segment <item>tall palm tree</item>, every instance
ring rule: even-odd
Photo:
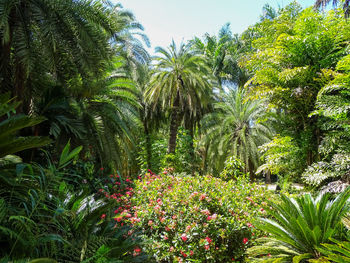
[[[271,132],[267,125],[258,120],[263,117],[265,109],[261,100],[251,100],[247,98],[246,93],[243,89],[232,89],[229,93],[224,95],[222,100],[214,105],[215,111],[203,117],[202,126],[206,133],[202,143],[207,146],[208,152],[208,158],[214,168],[218,171],[222,169],[224,161],[228,157],[233,155],[243,161],[245,165],[246,172],[250,172],[252,178],[259,161],[259,156],[258,147],[268,140]]]
[[[125,47],[127,42],[126,32],[135,26],[139,28],[131,13],[121,10],[119,6],[114,6],[107,1],[93,0],[57,0],[53,1],[47,0],[30,1],[22,0],[1,0],[0,5],[0,82],[2,91],[7,90],[12,91],[13,95],[23,102],[23,111],[29,112],[32,99],[39,94],[33,94],[34,90],[40,91],[42,87],[42,78],[48,76],[62,83],[66,83],[74,79],[85,82],[89,82],[89,78],[101,75],[108,61],[112,58],[114,51],[113,46],[119,42]]]
[[[241,87],[248,79],[247,72],[237,64],[243,52],[242,47],[242,43],[238,35],[232,35],[229,22],[220,29],[218,36],[206,34],[203,39],[196,37],[190,41],[191,47],[197,52],[204,55],[213,73],[220,84],[234,84]]]
[[[156,127],[160,127],[160,125],[164,123],[164,113],[161,108],[159,102],[153,105],[145,99],[145,92],[149,86],[152,73],[151,68],[149,63],[143,64],[138,62],[135,69],[130,74],[136,89],[136,94],[137,100],[140,105],[139,110],[139,116],[142,126],[145,143],[146,156],[147,168],[153,171],[152,162],[152,134]]]
[[[146,99],[155,103],[159,101],[164,109],[170,109],[170,133],[168,147],[168,153],[175,153],[177,132],[184,115],[185,108],[189,108],[192,114],[196,116],[199,109],[207,107],[210,102],[213,84],[210,69],[207,65],[203,57],[195,54],[191,51],[189,47],[183,44],[177,49],[173,41],[168,50],[158,47],[157,52],[161,54],[156,60],[155,72],[152,78],[150,86],[146,92]]]
[[[316,0],[315,3],[315,8],[325,7],[327,5],[332,1],[333,5],[333,6],[337,6],[339,3],[343,3],[343,8],[345,16],[345,17],[349,17],[350,13],[350,0],[343,0],[345,1],[335,0]]]

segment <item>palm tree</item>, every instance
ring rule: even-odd
[[[189,47],[183,44],[177,49],[174,41],[167,50],[158,47],[156,51],[162,55],[156,58],[155,72],[152,78],[150,86],[146,92],[146,99],[151,102],[155,103],[160,102],[163,109],[170,109],[170,133],[168,147],[168,153],[175,153],[177,132],[184,115],[185,108],[189,108],[194,117],[199,113],[198,109],[202,109],[208,106],[210,102],[212,92],[211,88],[213,84],[210,69],[206,64],[204,58],[191,52]]]
[[[246,172],[250,172],[252,178],[259,161],[259,157],[258,146],[269,140],[271,131],[265,123],[258,121],[263,117],[265,109],[261,100],[251,100],[247,98],[246,93],[243,89],[232,89],[229,93],[224,95],[222,100],[214,105],[214,112],[207,115],[203,118],[202,126],[206,133],[202,143],[207,146],[208,157],[211,162],[213,167],[219,171],[221,170],[224,162],[228,157],[233,155],[244,162],[245,166]]]
[[[64,84],[74,80],[89,82],[89,78],[103,75],[103,70],[115,51],[113,47],[117,48],[124,47],[130,38],[126,31],[141,27],[135,22],[131,13],[121,10],[119,6],[114,6],[106,1],[82,0],[77,1],[69,0],[57,0],[53,1],[43,0],[34,1],[16,0],[2,0],[0,4],[0,84],[2,90],[12,91],[13,95],[23,102],[23,110],[28,113],[32,104],[31,100],[39,95],[35,91],[40,92],[42,79],[49,77]]]
[[[147,168],[153,171],[152,162],[152,134],[156,127],[160,127],[161,124],[164,123],[164,114],[161,109],[158,103],[154,105],[150,104],[145,98],[145,92],[149,86],[152,73],[151,68],[149,63],[143,64],[138,62],[135,69],[130,74],[136,89],[136,94],[137,100],[140,105],[139,110],[139,116],[142,126],[145,143],[146,156]]]
[[[212,36],[207,33],[204,37],[203,40],[197,37],[190,41],[191,47],[197,52],[204,55],[213,73],[218,80],[219,83],[234,84],[241,87],[248,79],[248,73],[237,64],[243,52],[242,49],[242,43],[238,35],[232,35],[229,22],[220,29],[218,36]]]
[[[349,17],[350,13],[350,0],[341,1],[337,0],[332,0],[333,6],[337,6],[338,4],[338,3],[342,2],[343,4],[343,8],[345,16],[345,17]],[[315,8],[319,9],[320,7],[324,7],[330,3],[332,1],[330,0],[316,0],[315,4]]]

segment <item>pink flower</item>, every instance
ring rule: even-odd
[[[192,257],[194,253],[191,249],[190,254]]]
[[[188,239],[188,238],[186,234],[182,234],[181,237],[181,238],[185,243]]]
[[[201,201],[205,199],[206,197],[206,195],[205,194],[201,194],[200,197],[200,199]]]
[[[148,225],[151,226],[153,225],[153,221],[151,220],[149,220]]]
[[[207,222],[208,221],[212,220],[212,216],[208,216],[207,218]]]
[[[243,240],[243,242],[245,245],[248,241],[248,238],[245,237]]]
[[[210,246],[208,245],[206,245],[204,246],[205,250],[209,250],[210,248]]]
[[[174,251],[174,247],[172,246],[169,248],[170,252],[173,252]]]
[[[201,213],[206,215],[210,215],[210,211],[207,209],[203,210],[201,210]]]
[[[101,219],[104,219],[106,216],[106,214],[102,214],[101,217]]]

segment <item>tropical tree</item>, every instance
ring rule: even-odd
[[[208,146],[208,158],[212,167],[216,167],[217,171],[221,170],[225,160],[232,155],[244,162],[245,166],[246,172],[250,172],[251,177],[253,177],[254,171],[258,166],[260,157],[258,147],[270,139],[271,131],[266,122],[262,121],[266,108],[263,100],[250,100],[247,96],[245,89],[231,89],[228,94],[223,95],[222,101],[218,102],[214,105],[214,112],[205,116],[202,122],[202,126],[206,133],[203,139],[203,143]]]
[[[213,84],[210,69],[207,65],[203,57],[192,52],[189,47],[183,44],[177,49],[174,41],[167,50],[158,47],[157,52],[161,54],[156,60],[155,72],[152,77],[150,86],[146,92],[146,99],[150,102],[156,103],[160,102],[163,109],[170,109],[170,133],[168,147],[168,153],[175,153],[176,141],[177,132],[183,118],[185,111],[187,107],[193,116],[197,116],[201,110],[210,104]]]
[[[241,86],[248,80],[248,73],[244,69],[239,66],[239,60],[243,52],[243,44],[238,36],[239,35],[232,35],[230,28],[230,24],[228,23],[221,28],[217,36],[208,35],[208,33],[204,35],[203,39],[196,37],[192,40],[190,42],[191,47],[197,52],[204,55],[213,73],[220,84],[233,84]]]
[[[69,1],[65,0],[51,1],[44,0],[34,1],[11,0],[11,1],[0,1],[0,37],[1,41],[0,50],[0,78],[2,90],[12,91],[12,95],[23,102],[22,110],[29,112],[34,99],[41,96],[41,91],[48,78],[63,85],[82,82],[89,83],[91,79],[103,75],[103,71],[117,50],[124,50],[134,54],[139,54],[143,50],[134,46],[135,42],[130,33],[134,29],[143,29],[135,20],[132,14],[121,9],[120,5],[113,5],[106,1],[92,0]]]
[[[315,115],[310,115],[315,109],[315,105],[318,93],[324,84],[322,77],[327,70],[335,67],[339,59],[345,55],[348,36],[348,24],[340,14],[331,10],[326,16],[315,12],[310,8],[301,11],[301,7],[295,3],[292,4],[281,10],[279,16],[272,20],[265,20],[258,25],[261,36],[253,42],[256,52],[251,55],[250,59],[245,61],[245,65],[254,72],[253,76],[246,84],[246,88],[250,89],[257,97],[268,97],[269,107],[274,108],[279,112],[283,112],[290,119],[289,126],[277,131],[284,136],[291,136],[305,156],[304,168],[321,158],[318,149],[323,134],[320,128],[322,120]]]
[[[350,13],[350,1],[348,0],[341,1],[339,0],[332,0],[333,5],[334,7],[341,3],[343,4],[343,8],[345,16],[345,17],[349,17]],[[320,7],[324,7],[330,3],[332,1],[330,0],[316,0],[315,4],[315,8],[319,9]]]
[[[164,123],[164,114],[159,105],[159,103],[153,105],[148,102],[145,97],[145,92],[149,86],[152,73],[151,68],[149,63],[143,64],[138,62],[135,69],[130,74],[132,79],[135,86],[136,96],[138,102],[140,106],[139,109],[139,117],[142,124],[141,130],[143,135],[138,139],[144,140],[145,144],[146,158],[147,168],[153,171],[152,162],[152,135],[156,127],[159,128],[162,123]]]

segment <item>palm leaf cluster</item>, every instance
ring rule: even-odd
[[[203,128],[206,132],[203,141],[207,148],[209,163],[219,171],[223,168],[222,165],[228,156],[234,156],[245,163],[246,170],[252,173],[257,167],[259,163],[259,154],[258,147],[269,140],[271,132],[267,124],[261,121],[264,115],[263,101],[259,100],[249,100],[244,89],[232,89],[228,94],[224,95],[222,101],[216,103],[214,112],[207,115],[203,118],[202,124]]]
[[[271,236],[259,239],[259,245],[253,247],[248,250],[248,253],[253,262],[303,262],[308,259],[318,259],[322,256],[320,248],[322,243],[328,243],[330,238],[333,238],[340,233],[342,226],[342,217],[349,212],[348,200],[350,196],[350,188],[332,200],[329,194],[322,194],[315,198],[308,194],[294,199],[282,195],[280,203],[271,203],[272,209],[269,213],[273,219],[261,219],[258,225],[260,229],[268,232]],[[264,254],[262,258],[257,257]]]

